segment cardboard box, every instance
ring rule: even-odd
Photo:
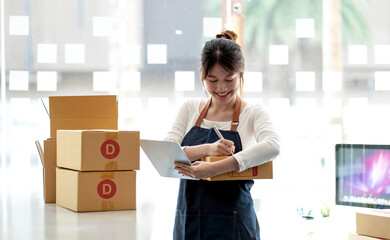
[[[51,138],[45,141],[44,142],[44,151],[37,140],[36,144],[39,152],[43,167],[44,180],[43,184],[44,188],[44,197],[45,203],[56,203],[56,144],[55,140],[57,129],[93,129],[97,128],[102,129],[110,129],[117,130],[117,118],[118,114],[117,99],[116,95],[107,95],[103,96],[95,95],[89,96],[50,96],[49,99],[50,133]]]
[[[376,238],[360,235],[359,235],[355,233],[348,233],[348,240],[384,240],[381,238]]]
[[[44,146],[43,151],[39,141],[35,141],[40,156],[43,169],[43,176],[44,198],[44,203],[55,203],[56,201],[56,139],[48,139],[44,141]]]
[[[57,192],[56,197],[57,201],[57,205],[70,209],[77,212],[97,211],[120,210],[132,210],[136,209],[136,171],[130,171],[96,172],[82,172],[66,169],[57,168]]]
[[[52,139],[52,138],[44,141],[44,156],[43,160],[44,164],[42,164],[46,167],[56,167],[56,154],[57,156],[56,147],[56,139]]]
[[[118,112],[117,99],[115,95],[92,95],[88,96],[49,96],[49,103],[50,127],[50,138],[56,138],[57,129],[69,129],[73,130],[78,129],[107,129],[118,130]]]
[[[140,133],[137,131],[119,131],[97,130],[58,130],[57,135],[57,166],[59,167],[81,171],[106,171],[129,170],[139,170],[140,148]]]
[[[253,167],[241,172],[235,171],[230,172],[222,174],[210,178],[206,178],[203,180],[213,181],[234,180],[242,180],[263,179],[272,179],[273,177],[273,166],[272,161],[271,161],[264,164],[254,167]],[[212,157],[208,157],[202,158],[202,161],[211,162],[219,161],[220,160],[226,158],[226,156],[222,157],[216,157],[210,156]]]
[[[44,182],[44,202],[47,203],[56,203],[56,167],[45,167],[43,168]]]
[[[373,210],[368,212],[362,213],[364,212],[356,212],[356,230],[357,234],[362,235],[379,238],[390,239],[390,210]]]

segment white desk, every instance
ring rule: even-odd
[[[52,204],[44,204],[42,190],[42,167],[37,167],[17,171],[10,169],[5,171],[0,168],[0,239],[14,240],[19,239],[76,239],[80,240],[89,239],[172,239],[172,234],[179,181],[177,179],[161,178],[151,169],[145,168],[137,173],[137,211],[120,211],[81,213],[77,213]],[[295,209],[281,209],[282,205],[275,201],[273,196],[269,196],[269,202],[262,200],[258,216],[260,224],[262,240],[295,239],[319,239],[346,240],[348,231],[354,231],[354,211],[347,208],[331,209],[331,215],[329,219],[316,218],[312,220],[305,220],[298,217]]]

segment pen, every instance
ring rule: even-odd
[[[221,133],[215,125],[214,124],[213,128],[216,133],[220,139],[224,139],[224,138]]]

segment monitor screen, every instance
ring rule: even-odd
[[[374,145],[352,144],[336,144],[336,204],[372,208],[390,208],[390,145]]]

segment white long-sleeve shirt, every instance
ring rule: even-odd
[[[242,143],[243,150],[237,153],[233,154],[239,165],[239,171],[243,171],[249,168],[263,164],[274,159],[279,153],[280,146],[279,137],[276,133],[273,125],[268,114],[261,105],[253,104],[248,103],[241,112],[239,119],[239,124],[237,130],[239,133]],[[185,102],[180,109],[177,115],[176,119],[166,137],[165,140],[176,142],[181,144],[185,136],[191,129],[195,125],[196,121],[200,114],[199,107],[202,99],[192,99]],[[225,122],[211,121],[203,119],[201,126],[202,128],[211,129],[214,125],[223,130],[230,130],[232,121]]]

